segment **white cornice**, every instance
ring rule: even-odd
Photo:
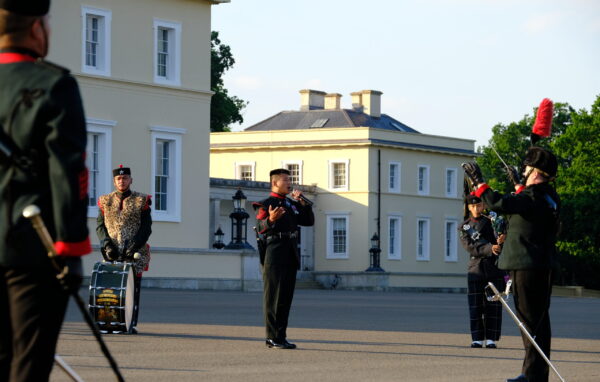
[[[187,133],[187,129],[183,128],[169,127],[163,126],[149,125],[149,130],[153,132],[157,132],[170,133],[183,135]]]

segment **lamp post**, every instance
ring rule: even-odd
[[[254,249],[247,241],[247,219],[249,218],[249,214],[244,209],[246,198],[241,189],[239,189],[233,197],[234,210],[229,216],[231,220],[231,226],[232,238],[231,242],[224,247],[227,249]]]
[[[370,257],[370,267],[365,272],[385,272],[380,266],[380,251],[381,253],[380,244],[380,239],[376,232],[371,239],[371,248],[369,249]]]
[[[224,235],[223,230],[222,232],[220,225],[217,230],[214,234],[215,238],[215,240],[212,246],[216,249],[221,249],[225,247],[225,243],[224,245],[223,240]]]

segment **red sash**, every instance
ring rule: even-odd
[[[25,54],[10,52],[3,52],[1,53],[0,54],[0,64],[5,64],[23,62],[35,62],[36,60],[37,59],[29,55]]]

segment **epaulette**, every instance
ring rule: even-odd
[[[37,59],[39,60],[36,60],[36,64],[58,71],[62,74],[67,74],[71,71],[67,68],[59,65],[52,62],[41,59]]]
[[[260,208],[263,207],[263,203],[261,202],[252,202],[252,207],[253,207],[255,211]]]

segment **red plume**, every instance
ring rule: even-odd
[[[544,98],[541,102],[537,112],[536,119],[532,129],[532,133],[537,135],[540,137],[549,137],[551,133],[553,114],[553,103],[549,98]]]

